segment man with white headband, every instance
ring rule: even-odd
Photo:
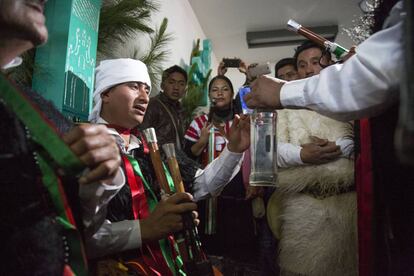
[[[129,59],[115,59],[101,62],[96,71],[96,90],[94,94],[95,106],[90,117],[91,122],[106,124],[116,139],[123,153],[129,160],[122,159],[126,168],[136,160],[140,168],[140,172],[136,172],[138,186],[145,184],[145,193],[142,200],[148,202],[154,199],[158,201],[154,210],[150,213],[142,214],[149,206],[135,206],[131,193],[132,188],[131,178],[127,177],[128,183],[109,204],[107,222],[92,238],[88,244],[88,250],[91,257],[99,257],[122,252],[122,259],[134,258],[139,257],[140,253],[137,249],[141,248],[144,256],[147,244],[165,238],[169,235],[182,229],[181,213],[195,210],[196,206],[191,195],[186,193],[177,193],[166,199],[159,199],[160,188],[156,180],[149,157],[145,152],[145,143],[137,137],[135,130],[142,122],[149,101],[150,81],[146,66],[140,61]],[[195,200],[212,195],[217,195],[240,168],[242,153],[250,144],[248,120],[244,117],[237,118],[229,138],[228,148],[220,155],[220,159],[216,160],[204,171],[198,169],[197,165],[182,153],[178,152],[183,181],[191,187]],[[172,268],[168,266],[168,260],[158,258],[156,253],[154,259],[144,257],[144,263],[163,275],[173,275]]]

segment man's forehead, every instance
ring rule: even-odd
[[[229,87],[229,85],[226,81],[221,79],[216,79],[218,80],[215,80],[211,86],[214,87]]]
[[[285,73],[292,71],[296,71],[294,65],[290,64],[287,64],[283,66],[277,70],[277,72],[278,74]]]
[[[170,74],[168,74],[170,75],[166,78],[170,80],[181,81],[185,81],[185,78],[183,74],[178,72],[174,72]]]
[[[287,64],[278,69],[278,71],[281,70],[285,70],[283,71],[288,70],[294,70],[294,65],[290,64]]]
[[[322,55],[322,50],[316,47],[312,47],[314,48],[309,48],[300,52],[298,56],[298,60],[300,60],[306,57],[307,58],[311,58],[316,57],[320,58]]]

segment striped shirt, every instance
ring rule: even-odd
[[[207,123],[208,119],[208,115],[205,114],[195,118],[191,123],[185,134],[184,138],[192,142],[197,142],[199,139],[201,134],[201,130]],[[216,151],[221,153],[224,149],[227,142],[227,139],[221,134],[217,128],[215,128],[215,139]],[[229,133],[230,128],[232,124],[233,120],[229,120],[225,124],[224,130],[226,134]],[[207,152],[208,148],[208,146],[207,145],[203,152]]]

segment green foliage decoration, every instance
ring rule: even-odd
[[[137,32],[147,33],[150,34],[154,32],[153,28],[149,25],[152,12],[158,11],[159,6],[155,1],[141,0],[105,0],[101,8],[98,43],[98,53],[105,55],[110,55],[111,53],[113,43],[124,43],[135,36]]]
[[[194,116],[194,111],[200,106],[206,106],[207,88],[209,79],[212,71],[210,68],[210,51],[209,46],[203,48],[206,48],[200,51],[200,39],[198,39],[195,44],[192,50],[190,58],[190,65],[188,71],[188,75],[187,92],[185,96],[182,100],[182,104],[185,110],[186,114],[186,125],[190,124]],[[205,40],[203,45],[205,46],[210,44],[205,42],[210,42]],[[202,65],[199,64],[202,59]]]
[[[133,44],[133,50],[122,57],[128,57],[140,60],[147,65],[153,88],[159,85],[163,68],[162,65],[167,59],[170,53],[168,49],[168,45],[173,39],[172,35],[167,32],[168,23],[168,19],[164,18],[159,27],[154,30],[150,21],[152,13],[159,11],[159,2],[146,0],[106,0],[102,6],[100,24],[98,43],[98,54],[107,58],[114,58],[113,53],[114,45],[122,45],[128,42]],[[138,33],[148,36],[150,41],[148,50],[143,45],[144,39],[137,39]]]
[[[170,53],[170,52],[167,48],[169,43],[174,39],[171,34],[167,33],[168,19],[164,18],[161,24],[150,37],[150,47],[148,51],[144,55],[140,55],[138,49],[134,50],[133,58],[138,59],[145,63],[147,65],[150,77],[152,83],[158,85],[161,80],[162,73],[164,69],[162,65],[167,59]]]

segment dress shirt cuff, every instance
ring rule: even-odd
[[[342,153],[341,157],[352,159],[355,157],[353,156],[354,150],[354,142],[352,138],[340,137],[342,138],[337,139],[335,143],[336,143],[337,146],[340,146]]]
[[[120,168],[119,168],[115,176],[109,184],[108,181],[102,181],[101,184],[104,190],[109,191],[114,190],[118,190],[123,187],[124,183],[125,185],[126,179],[123,170]]]
[[[86,234],[86,245],[87,253],[89,258],[96,258],[122,252],[128,250],[136,249],[142,246],[141,232],[139,220],[126,220],[113,223],[106,219],[100,229],[90,236]]]
[[[280,143],[278,146],[278,156],[277,160],[278,164],[279,167],[284,168],[295,166],[299,166],[304,165],[304,164],[300,156],[300,151],[301,153],[302,148],[301,146],[295,145],[288,143]]]
[[[223,188],[232,180],[235,175],[239,172],[242,160],[243,153],[237,153],[229,151],[227,145],[221,153],[219,157],[214,160],[203,170],[198,170],[196,174],[194,183],[193,192],[194,197],[197,201],[206,197],[210,195],[215,196],[219,195]]]
[[[286,108],[293,107],[306,107],[305,102],[304,92],[304,88],[306,83],[306,79],[302,79],[304,80],[300,80],[292,81],[288,82],[283,85],[280,92],[280,101],[282,106]]]
[[[120,234],[124,233],[126,229],[130,230],[127,236],[129,236],[125,245],[122,249],[122,251],[134,249],[141,248],[142,244],[141,233],[140,224],[139,220],[125,220],[127,221],[116,222],[118,223],[113,223],[114,229],[114,233],[120,233]]]
[[[101,216],[103,216],[107,213],[103,211],[109,202],[125,184],[125,176],[122,170],[119,168],[115,176],[112,180],[112,184],[101,182],[92,183],[79,186],[79,195],[81,203],[82,209],[82,216],[85,227],[89,227],[93,224],[97,223],[98,221],[102,220]]]
[[[306,164],[302,161],[300,154],[302,147],[298,146],[292,145],[293,149],[292,148],[292,153],[291,158],[292,164],[298,165],[302,165]]]

